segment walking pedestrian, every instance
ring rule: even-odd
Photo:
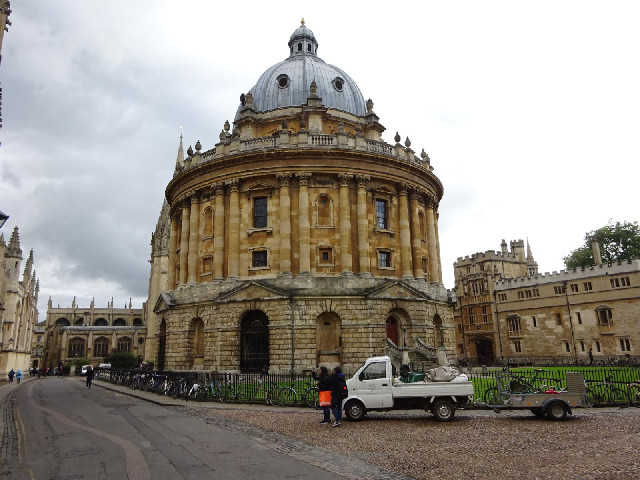
[[[12,384],[15,375],[15,371],[12,369],[11,369],[8,374],[9,379],[9,383]]]
[[[89,389],[91,388],[92,381],[94,377],[94,372],[93,368],[90,364],[87,368],[86,375],[86,388]]]
[[[333,373],[329,378],[331,390],[331,407],[335,420],[332,427],[337,427],[341,426],[342,410],[342,403],[345,397],[346,387],[346,382],[345,377],[340,367],[338,366],[333,369]]]
[[[21,379],[23,375],[20,369],[16,372],[17,385],[18,384],[20,384]]]
[[[319,375],[316,374],[316,370],[312,368],[312,375],[314,380],[318,381],[319,397],[319,404],[322,408],[323,412],[323,420],[319,423],[323,425],[330,423],[331,392],[331,386],[327,367],[321,366]]]

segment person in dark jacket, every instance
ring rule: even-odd
[[[8,374],[10,384],[14,382],[13,381],[15,375],[15,371],[12,369],[11,369]]]
[[[335,420],[332,427],[338,427],[341,425],[342,411],[342,403],[344,398],[343,394],[346,390],[346,382],[345,377],[340,367],[335,367],[333,370],[333,374],[329,377],[329,381],[331,390],[331,407]]]
[[[312,375],[314,380],[318,381],[318,386],[319,392],[331,392],[331,386],[329,380],[329,376],[327,367],[321,366],[319,375],[317,375],[315,369],[312,370]],[[323,412],[323,420],[319,423],[323,425],[330,423],[330,400],[328,405],[323,405],[323,395],[321,395],[320,404],[322,408]]]
[[[86,388],[89,389],[91,388],[92,381],[94,377],[94,373],[93,366],[89,365],[86,372]]]

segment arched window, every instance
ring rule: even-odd
[[[83,358],[85,355],[85,340],[82,338],[75,337],[77,338],[73,338],[69,341],[68,348],[68,358]]]
[[[199,356],[204,355],[204,323],[202,319],[195,319],[193,322],[193,332],[194,330],[193,347],[194,355]]]
[[[204,211],[203,216],[203,238],[211,238],[214,234],[213,230],[214,226],[214,212],[211,207],[207,207]]]
[[[79,318],[75,320],[74,325],[77,326],[81,326],[85,323],[84,322],[83,318]]]
[[[118,351],[127,352],[131,352],[131,349],[132,341],[130,337],[122,337],[117,340],[117,349]]]
[[[94,341],[93,350],[93,357],[104,357],[108,356],[110,343],[108,338],[104,337],[99,337]]]
[[[58,326],[69,326],[70,324],[69,320],[68,320],[65,318],[60,318],[56,320],[55,325]]]
[[[125,320],[121,318],[114,319],[113,326],[126,326],[126,322]]]
[[[141,318],[134,318],[133,321],[133,326],[143,326],[143,322]]]
[[[333,226],[333,203],[331,197],[325,194],[322,194],[317,197],[316,204],[316,213],[317,217],[316,222],[317,226]]]
[[[265,365],[269,365],[270,360],[269,355],[269,321],[266,315],[261,310],[254,310],[246,313],[241,322],[240,346],[241,348],[241,370],[244,372],[260,372]]]
[[[108,324],[107,320],[103,318],[99,318],[95,320],[94,325],[95,326],[107,326]]]
[[[337,314],[330,312],[325,312],[318,317],[316,325],[316,363],[331,366],[335,366],[341,364],[341,349],[342,345],[341,326],[341,319]]]

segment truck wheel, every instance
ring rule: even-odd
[[[540,407],[533,407],[529,410],[537,417],[542,417],[544,416],[544,412],[542,408]]]
[[[556,401],[547,406],[547,416],[554,421],[558,421],[563,420],[566,418],[568,411],[567,407],[564,403],[559,401]]]
[[[347,418],[351,421],[361,421],[364,417],[366,413],[366,409],[363,404],[358,401],[349,401],[345,406],[345,414]]]
[[[434,416],[437,421],[444,422],[451,421],[455,414],[455,407],[450,401],[446,400],[439,400],[434,403],[432,408],[432,412]]]

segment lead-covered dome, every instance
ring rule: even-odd
[[[312,31],[306,27],[303,20],[301,26],[294,31],[288,43],[290,54],[288,58],[274,65],[265,71],[251,90],[253,98],[253,108],[258,112],[262,112],[290,106],[300,106],[306,104],[309,96],[311,83],[315,81],[318,90],[317,94],[322,100],[324,106],[361,116],[366,115],[366,103],[356,83],[342,69],[326,63],[317,56],[318,44]],[[241,104],[236,115],[237,120],[244,105]]]

